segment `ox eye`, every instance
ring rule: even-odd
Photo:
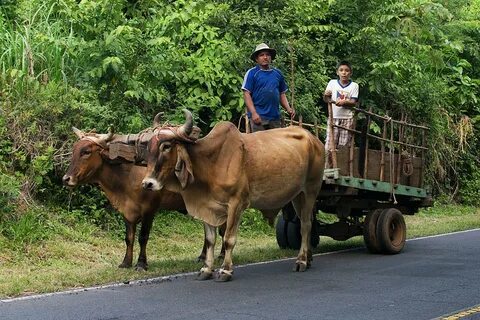
[[[172,146],[171,143],[167,142],[166,142],[162,144],[160,148],[160,149],[162,152],[166,152],[170,151]]]
[[[90,156],[91,152],[91,150],[89,149],[84,149],[80,151],[80,156],[85,157],[86,157]]]

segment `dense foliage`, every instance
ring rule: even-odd
[[[335,76],[334,67],[338,59],[349,59],[354,67],[354,79],[360,83],[362,106],[395,116],[404,111],[414,119],[431,127],[429,171],[433,190],[448,199],[478,205],[480,197],[479,141],[480,119],[480,0],[339,1],[332,0],[192,1],[149,0],[145,1],[125,0],[5,0],[0,2],[0,115],[0,222],[12,216],[18,204],[27,209],[36,203],[81,208],[101,219],[106,201],[92,188],[81,189],[88,196],[71,197],[61,186],[60,181],[74,136],[70,128],[74,125],[85,130],[94,129],[105,132],[111,124],[120,132],[137,132],[149,125],[154,114],[162,110],[169,120],[182,120],[181,108],[192,109],[205,132],[219,120],[238,121],[244,109],[240,87],[243,75],[252,64],[248,57],[257,43],[266,42],[279,51],[275,63],[285,74],[290,87],[289,99],[306,121],[325,120],[325,109],[321,97],[328,80]]]

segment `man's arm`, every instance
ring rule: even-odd
[[[290,107],[288,100],[286,96],[285,92],[284,92],[280,94],[280,103],[283,108],[289,113],[292,118],[295,116],[295,112],[294,108]]]
[[[246,105],[248,110],[251,114],[251,118],[254,123],[260,125],[261,123],[261,118],[256,111],[251,94],[248,90],[243,90],[243,93],[244,101]]]

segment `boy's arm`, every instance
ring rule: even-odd
[[[327,103],[331,102],[332,95],[332,91],[327,89],[324,93],[323,98],[323,100]]]
[[[334,103],[338,106],[347,107],[355,107],[357,104],[357,99],[346,99],[342,100],[338,100]]]
[[[323,96],[323,100],[327,103],[333,102],[332,101],[332,94],[333,90],[332,81],[329,81],[326,88],[324,93]]]
[[[359,87],[357,83],[353,82],[353,84],[352,82],[353,88],[350,94],[350,98],[341,100],[338,100],[336,103],[337,106],[348,107],[353,107],[357,106],[358,102],[359,91]]]

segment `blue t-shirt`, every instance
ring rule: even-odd
[[[241,90],[245,90],[250,91],[256,111],[263,120],[276,120],[280,119],[279,105],[280,103],[280,94],[286,92],[288,88],[283,75],[278,69],[272,68],[268,70],[263,70],[257,65],[256,67],[249,69],[245,75]],[[248,111],[248,117],[251,117],[251,113]]]

